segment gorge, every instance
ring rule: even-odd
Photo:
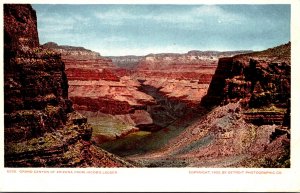
[[[172,53],[150,54],[143,56],[117,56],[105,57],[96,52],[85,48],[51,42],[40,45],[37,30],[37,20],[35,12],[30,5],[16,5],[4,5],[4,107],[5,167],[290,167],[290,134],[291,62],[291,42],[262,51],[245,50],[220,52],[216,51],[199,51],[195,50],[182,54]]]

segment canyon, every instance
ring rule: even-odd
[[[162,129],[151,135],[135,137],[131,135],[115,143],[106,143],[101,146],[109,151],[147,167],[290,167],[289,157],[290,139],[290,56],[291,42],[283,45],[263,51],[236,55],[232,57],[220,58],[216,69],[205,95],[198,106],[178,117]]]
[[[289,155],[290,143],[291,43],[257,52],[249,50],[218,52],[193,50],[183,54],[173,53],[150,54],[145,56],[103,56],[99,53],[84,48],[50,42],[39,45],[35,12],[30,5],[5,5],[4,14],[5,55],[4,76],[5,111],[4,115],[5,125],[5,167],[12,167],[226,167],[290,167]]]
[[[59,45],[53,42],[49,42],[41,46],[60,54],[65,65],[69,86],[68,95],[73,104],[74,109],[78,111],[88,118],[88,122],[93,126],[94,130],[93,141],[98,144],[108,141],[114,140],[139,131],[146,131],[146,133],[159,130],[167,126],[172,122],[198,106],[201,99],[206,93],[211,79],[217,66],[218,57],[230,56],[237,54],[250,52],[248,51],[225,52],[209,51],[204,52],[196,51],[191,51],[185,54],[152,54],[145,56],[102,57],[99,53],[88,50],[82,47],[75,47],[67,45]],[[120,68],[125,66],[126,63],[127,68]]]

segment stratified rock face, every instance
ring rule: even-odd
[[[151,86],[158,89],[161,93],[171,100],[182,102],[186,103],[189,107],[197,107],[203,96],[205,96],[211,80],[217,66],[218,57],[228,56],[232,56],[235,54],[245,53],[250,51],[221,52],[213,51],[191,51],[185,54],[152,54],[145,56],[145,58],[141,60],[137,66],[135,75],[141,80],[145,80],[144,85]]]
[[[193,69],[195,70],[199,70],[199,66],[208,66],[206,67],[217,65],[217,62],[219,58],[229,56],[233,56],[239,54],[245,53],[249,53],[251,51],[236,51],[228,52],[208,51],[191,51],[185,54],[166,53],[158,54],[150,54],[146,56],[145,57],[138,65],[137,68],[139,70],[169,70],[172,68],[174,72],[174,70],[181,71],[186,69],[182,66],[188,67],[186,66],[187,64],[189,69],[195,68]]]
[[[59,45],[53,42],[49,42],[42,45],[43,48],[54,50],[59,53],[60,53],[66,65],[66,67],[77,67],[81,65],[81,68],[87,67],[88,68],[94,67],[95,68],[113,68],[117,67],[113,64],[111,59],[103,57],[97,52],[92,51],[84,48],[85,47],[79,47],[64,45]]]
[[[4,30],[5,32],[4,51],[5,58],[4,63],[4,119],[5,127],[4,131],[5,137],[5,167],[87,167],[91,166],[98,167],[116,167],[129,166],[131,165],[91,145],[90,140],[92,133],[92,128],[86,123],[87,119],[73,110],[71,101],[67,99],[68,95],[68,84],[64,65],[58,53],[39,47],[36,25],[36,16],[35,12],[30,5],[15,5],[4,5]]]
[[[91,51],[81,47],[65,46],[60,46],[55,43],[51,42],[43,45],[43,47],[48,48],[62,55],[62,59],[66,65],[66,71],[69,82],[69,96],[73,103],[76,110],[99,112],[113,114],[124,114],[133,113],[135,109],[139,109],[149,103],[153,103],[153,98],[137,90],[140,85],[140,83],[130,78],[123,70],[118,68],[113,64],[111,59],[101,57],[99,53]],[[118,76],[120,75],[126,75],[124,76]]]
[[[60,46],[54,42],[50,42],[43,45],[41,45],[45,48],[50,49],[56,52],[61,54],[62,59],[66,66],[66,72],[69,80],[98,80],[119,81],[119,78],[109,69],[117,67],[112,63],[112,60],[101,56],[99,53],[86,49],[82,47],[66,46]]]
[[[290,43],[260,52],[256,52],[249,54],[240,55],[230,58],[221,58],[215,74],[210,85],[207,96],[205,98],[201,103],[205,105],[214,105],[225,104],[231,102],[236,102],[240,101],[243,107],[248,110],[245,113],[245,119],[251,122],[259,124],[281,124],[283,120],[290,98],[290,72],[291,68],[290,59]]]

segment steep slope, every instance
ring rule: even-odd
[[[245,122],[242,116],[241,108],[239,103],[230,103],[216,108],[195,120],[177,134],[167,141],[166,140],[160,148],[156,148],[146,153],[141,152],[138,154],[127,155],[126,158],[148,167],[289,167],[289,140],[287,135],[278,135],[274,138],[271,138],[280,126],[276,125],[266,125],[258,126]],[[145,138],[141,140],[145,143],[151,142],[151,138]],[[156,143],[162,143],[159,139]],[[169,126],[171,129],[175,124]],[[171,130],[168,132],[175,132]]]
[[[49,50],[39,47],[39,42],[37,32],[36,14],[30,5],[16,4],[5,4],[4,9],[4,109],[5,167],[131,167],[132,165],[113,155],[92,145],[90,141],[92,133],[92,128],[86,123],[87,119],[72,109],[72,102],[68,99],[68,83],[65,71],[65,66],[61,59],[60,55]]]

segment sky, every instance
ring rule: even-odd
[[[148,5],[116,5],[96,4],[92,5],[78,4],[34,4],[33,7],[37,12],[39,37],[41,45],[47,42],[55,42],[60,45],[81,46],[98,52],[104,56],[145,55],[152,53],[185,53],[191,50],[215,50],[220,51],[243,50],[262,50],[282,44],[287,43],[290,39],[290,5],[278,4],[280,5],[218,5],[162,5],[158,4]]]

